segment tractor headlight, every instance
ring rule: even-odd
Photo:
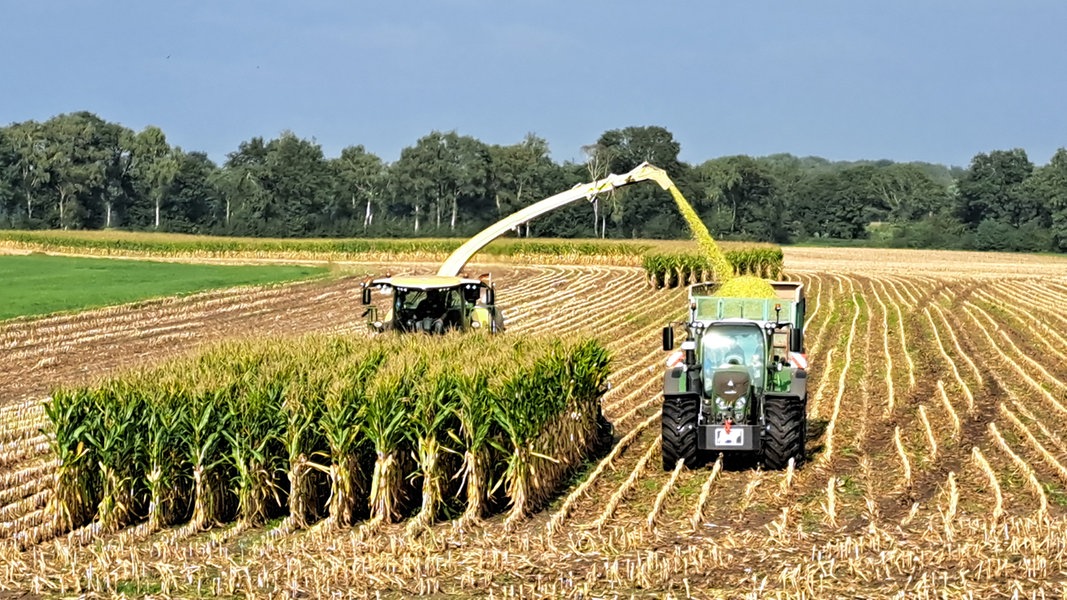
[[[481,328],[481,326],[482,326],[480,322],[475,320],[471,322],[470,326],[475,329]]]
[[[720,412],[728,410],[739,411],[743,411],[746,404],[746,398],[742,396],[738,398],[738,399],[731,403],[721,397],[716,397],[715,402],[716,406]]]

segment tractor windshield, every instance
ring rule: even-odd
[[[757,393],[761,392],[764,384],[765,358],[766,352],[763,331],[756,325],[715,325],[707,328],[702,338],[702,373],[705,383],[705,389],[711,389],[712,378],[718,368],[742,366],[748,368],[752,384],[756,389]]]

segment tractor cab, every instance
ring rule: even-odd
[[[752,399],[761,396],[764,386],[766,346],[763,329],[755,322],[715,322],[705,329],[700,341],[702,347],[700,352],[701,362],[700,374],[703,380],[703,388],[708,391],[706,402],[716,405],[714,411],[707,411],[706,415],[714,415],[717,421],[740,421]]]
[[[362,303],[368,307],[364,314],[371,330],[378,332],[392,330],[400,333],[417,332],[433,334],[441,334],[453,330],[480,330],[495,333],[504,330],[503,316],[495,305],[495,288],[487,275],[477,279],[443,276],[405,276],[373,279],[362,283]],[[384,317],[380,317],[378,307],[372,304],[374,289],[390,299]]]

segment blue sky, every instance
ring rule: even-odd
[[[555,160],[583,160],[581,146],[593,143],[605,130],[644,125],[665,126],[682,145],[681,159],[696,164],[721,155],[788,153],[840,160],[876,159],[919,160],[965,167],[976,153],[1023,147],[1036,165],[1045,164],[1057,148],[1067,145],[1067,3],[1060,0],[900,0],[891,2],[751,0],[702,2],[417,0],[388,2],[236,0],[232,1],[40,0],[6,3],[0,49],[0,122],[5,124],[85,109],[137,131],[150,124],[160,126],[174,145],[207,152],[217,162],[254,135],[271,139],[286,130],[319,143],[329,158],[358,143],[390,162],[430,130],[454,131],[497,144],[517,143],[529,132],[547,139]]]

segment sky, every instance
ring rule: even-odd
[[[361,145],[389,162],[430,131],[454,131],[493,144],[516,144],[531,133],[547,140],[555,161],[584,161],[583,146],[593,144],[605,131],[633,126],[665,126],[681,145],[681,159],[694,165],[723,155],[788,153],[838,160],[889,159],[966,167],[977,153],[1022,148],[1038,166],[1067,144],[1067,3],[1062,0],[806,0],[683,1],[577,0],[405,0],[366,2],[350,0],[163,0],[38,0],[5,3],[0,45],[0,124],[8,124],[84,110],[137,131],[154,124],[186,151],[204,151],[219,164],[243,142],[257,136],[270,140],[287,131],[320,144],[326,157],[337,157],[346,146]]]

